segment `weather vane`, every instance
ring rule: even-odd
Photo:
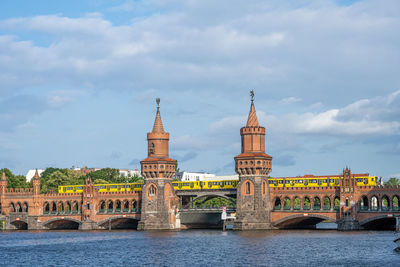
[[[251,90],[250,93],[252,103],[254,100],[254,90]]]
[[[156,98],[157,108],[157,110],[159,110],[160,98]]]

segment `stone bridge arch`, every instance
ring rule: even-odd
[[[100,228],[109,229],[137,229],[137,226],[140,219],[136,216],[126,215],[118,215],[116,216],[111,216],[98,222],[97,224]]]
[[[336,222],[336,215],[335,213],[335,218],[330,217],[326,215],[315,213],[310,213],[306,214],[302,213],[301,214],[297,214],[286,216],[277,220],[273,222],[273,226],[277,228],[286,229],[292,229],[290,228],[297,229],[306,229],[315,228],[317,224],[325,220],[329,222]]]
[[[43,223],[44,224],[42,225],[48,229],[54,230],[67,229],[79,229],[82,223],[80,220],[70,217],[61,217],[59,218],[55,218],[48,220]]]
[[[11,224],[12,226],[15,230],[28,230],[28,223],[24,220],[19,219],[17,220],[18,219],[15,220],[10,222],[10,226]]]
[[[364,220],[360,221],[360,225],[364,228],[366,229],[383,230],[395,230],[396,220],[394,216],[388,216],[387,214],[383,214],[381,215],[371,216],[371,217]]]

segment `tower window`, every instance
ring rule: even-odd
[[[246,182],[246,194],[250,194],[250,182]]]
[[[151,196],[155,196],[157,192],[157,189],[156,188],[152,183],[149,188],[148,195]]]

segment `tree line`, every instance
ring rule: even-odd
[[[57,192],[58,186],[65,185],[79,185],[84,184],[87,178],[91,178],[94,184],[126,183],[140,182],[144,179],[138,175],[130,176],[125,176],[120,174],[118,169],[112,168],[105,168],[86,174],[82,174],[79,170],[78,172],[70,169],[64,168],[63,169],[50,167],[45,169],[41,174],[41,193],[46,193],[52,191]],[[21,175],[14,175],[9,169],[5,168],[0,170],[0,174],[5,173],[8,181],[8,188],[32,188],[32,181],[27,182],[25,176]]]

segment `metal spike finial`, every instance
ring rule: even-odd
[[[157,108],[157,112],[159,110],[160,98],[156,98]]]
[[[251,101],[253,102],[254,100],[254,90],[250,90]]]

